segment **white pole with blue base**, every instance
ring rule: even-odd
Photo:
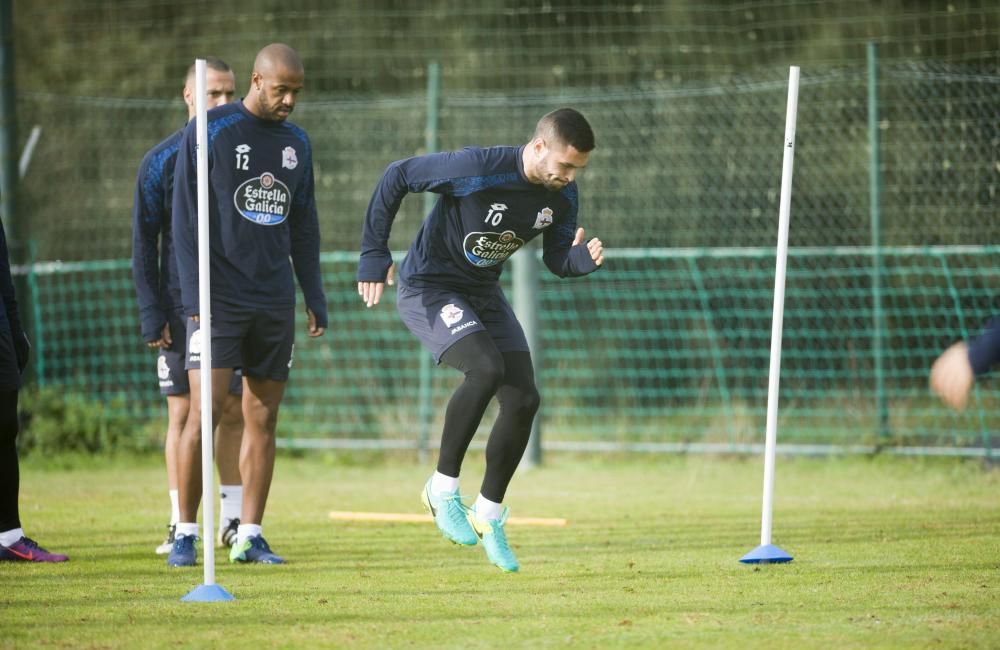
[[[775,464],[779,381],[789,223],[799,80],[800,67],[792,66],[790,71],[786,113],[786,121],[780,201],[775,287],[773,311],[766,430],[763,508],[761,534],[761,544],[741,558],[739,562],[758,564],[789,562],[793,559],[791,555],[771,543],[772,517]]]
[[[196,147],[197,178],[199,294],[199,314],[201,337],[200,374],[202,466],[202,492],[204,556],[204,582],[180,599],[186,602],[213,602],[234,600],[234,596],[215,583],[214,538],[214,508],[211,488],[214,484],[212,398],[211,312],[208,202],[206,61],[198,58],[195,63]]]

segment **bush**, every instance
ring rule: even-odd
[[[70,452],[92,454],[102,454],[121,451],[148,451],[157,445],[150,437],[148,427],[136,425],[135,421],[125,415],[125,401],[119,398],[108,402],[96,401],[78,393],[69,392],[57,387],[31,387],[21,392],[19,403],[21,430],[18,439],[18,447],[21,454],[36,453],[48,454]]]

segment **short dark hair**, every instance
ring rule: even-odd
[[[591,152],[595,147],[595,139],[593,131],[587,119],[578,111],[572,108],[564,107],[546,114],[539,120],[533,137],[550,137],[575,148],[582,153]]]
[[[199,57],[204,58],[206,62],[206,68],[210,68],[219,72],[230,72],[231,70],[230,66],[220,58],[212,56]],[[190,79],[194,76],[196,68],[196,63],[192,63],[187,70],[184,81],[186,85]]]

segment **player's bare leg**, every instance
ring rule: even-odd
[[[240,468],[244,489],[244,499],[241,519],[246,523],[261,524],[272,477],[275,457],[275,444],[276,426],[279,406],[284,394],[285,382],[257,378],[245,377],[243,401],[244,427],[244,437],[240,459]]]
[[[227,393],[223,401],[217,427],[215,433],[215,451],[220,479],[220,483],[230,485],[241,485],[239,464],[243,431],[242,396]]]
[[[225,396],[214,438],[216,464],[219,472],[220,492],[220,503],[217,542],[217,546],[232,546],[236,538],[236,531],[240,521],[242,505],[242,484],[239,467],[243,430],[242,395],[229,392]]]
[[[167,472],[168,488],[171,499],[171,516],[166,539],[156,550],[156,554],[165,554],[169,552],[174,540],[175,528],[180,519],[179,504],[177,460],[180,437],[186,421],[190,406],[189,395],[170,395],[166,396],[168,420],[164,448],[165,463]]]
[[[202,492],[201,451],[201,422],[202,412],[200,370],[194,369],[188,371],[190,390],[190,407],[187,419],[178,447],[178,480],[180,515],[180,522],[177,526],[175,547],[166,561],[171,566],[188,566],[194,564],[194,555],[193,544],[183,552],[178,547],[182,538],[190,537],[189,543],[198,534],[197,519],[197,511]],[[212,369],[213,413],[213,426],[220,418],[224,402],[228,392],[233,369]]]
[[[243,410],[244,420],[244,434],[240,460],[240,472],[243,483],[243,502],[241,522],[238,531],[238,537],[229,556],[232,562],[253,562],[271,564],[284,563],[283,559],[272,552],[263,537],[261,524],[273,474],[276,445],[276,426],[279,407],[284,394],[285,382],[244,376]]]
[[[166,397],[167,403],[168,421],[165,440],[165,460],[169,489],[174,490],[178,489],[177,455],[181,435],[186,423],[190,405],[189,395],[170,395]]]

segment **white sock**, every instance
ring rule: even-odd
[[[231,520],[239,518],[241,514],[243,490],[241,485],[220,485],[220,511],[219,528],[222,529],[226,527]]]
[[[6,531],[0,532],[0,546],[8,547],[16,542],[25,535],[22,528],[16,528]]]
[[[180,519],[179,508],[179,493],[177,489],[172,489],[168,491],[171,504],[171,515],[170,524],[174,525],[178,523]]]
[[[258,524],[241,524],[238,527],[236,544],[239,545],[251,537],[262,535],[262,526]]]
[[[175,532],[175,537],[188,536],[193,536],[197,537],[198,533],[198,525],[196,522],[192,523],[186,522],[177,522]]]
[[[454,493],[458,491],[459,487],[459,479],[456,477],[450,477],[435,471],[432,477],[431,484],[431,492],[435,495],[439,495],[443,493]]]
[[[502,504],[491,501],[479,494],[474,505],[476,516],[479,520],[497,520],[501,517]]]

